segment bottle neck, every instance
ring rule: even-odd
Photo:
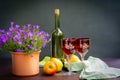
[[[55,15],[55,28],[60,28],[60,15],[56,14]]]

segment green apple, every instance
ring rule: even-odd
[[[50,61],[50,57],[48,56],[46,56],[43,58],[44,59],[39,62],[40,67],[43,67],[46,62]]]
[[[77,55],[73,54],[72,53],[70,60],[71,63],[77,62],[81,62],[81,61]]]
[[[63,65],[62,61],[60,59],[56,58],[51,58],[50,61],[52,61],[56,63],[57,67],[57,72],[62,71]]]

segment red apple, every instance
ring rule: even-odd
[[[54,75],[57,71],[57,67],[56,63],[52,61],[49,61],[45,63],[43,69],[44,73],[50,75]]]

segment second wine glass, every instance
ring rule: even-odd
[[[77,38],[75,42],[76,42],[75,45],[75,47],[76,51],[80,54],[82,62],[83,60],[84,62],[84,58],[90,47],[90,38]]]

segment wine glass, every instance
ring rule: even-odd
[[[75,47],[76,51],[80,54],[82,62],[83,60],[84,62],[84,58],[90,47],[90,38],[77,38],[75,42],[76,42],[75,45]]]
[[[74,45],[75,41],[74,38],[66,38],[62,39],[62,43],[61,41],[62,45],[62,49],[66,56],[67,56],[68,60],[68,68],[69,72],[65,74],[67,75],[71,75],[72,74],[71,67],[70,58],[72,53],[74,53],[75,49],[74,50],[75,46],[74,47],[75,43]]]

